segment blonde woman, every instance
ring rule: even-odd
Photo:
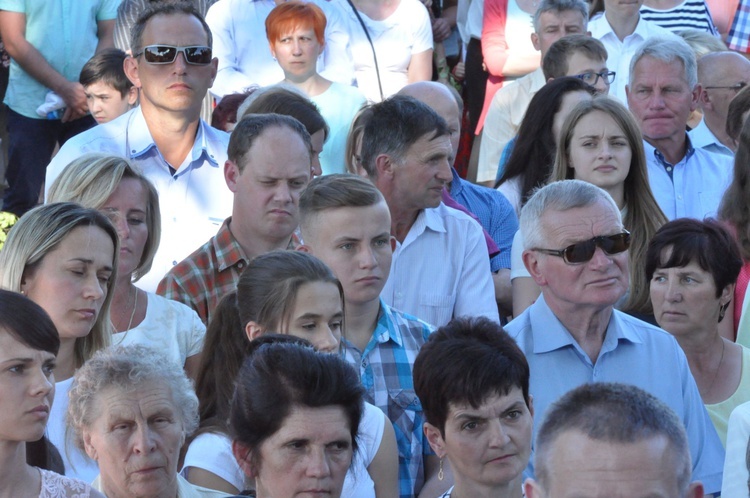
[[[24,215],[13,228],[0,255],[0,287],[24,294],[43,308],[50,316],[60,336],[60,345],[55,372],[55,395],[49,419],[48,430],[49,440],[59,449],[64,461],[67,475],[91,482],[98,472],[95,463],[66,443],[65,418],[68,402],[67,394],[75,371],[97,351],[110,345],[112,331],[109,314],[118,264],[119,242],[116,230],[105,216],[95,210],[83,208],[74,203],[54,203],[35,208]]]

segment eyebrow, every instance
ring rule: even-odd
[[[95,263],[92,259],[82,258],[72,258],[68,261],[77,262],[81,262],[85,264],[92,265]],[[102,270],[107,271],[113,271],[113,267],[111,266],[106,266],[102,268]]]

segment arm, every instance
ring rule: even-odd
[[[418,10],[414,11],[419,17],[414,19],[414,31],[410,33],[413,38],[413,42],[411,46],[411,57],[407,71],[408,79],[409,83],[420,81],[429,81],[432,76],[433,41],[431,21],[428,10],[423,6],[417,5]],[[412,29],[410,26],[405,29]]]
[[[503,268],[492,274],[493,285],[495,290],[495,298],[504,316],[510,315],[512,311],[512,305],[513,301],[512,288],[510,276],[510,270],[506,268]]]
[[[458,284],[456,288],[456,300],[453,312],[453,317],[482,315],[499,322],[499,316],[495,296],[495,292],[487,252],[487,247],[480,226],[467,216],[471,223],[467,224],[464,230],[451,235],[464,238],[464,250],[463,262],[460,268],[461,273],[458,277]]]
[[[376,498],[396,498],[398,495],[398,451],[394,428],[390,422],[386,417],[383,429],[383,433],[380,445],[374,458],[367,468],[369,474],[375,485],[375,492]]]
[[[505,26],[507,18],[507,0],[485,0],[484,6],[482,36],[481,38],[482,52],[486,69],[491,75],[498,76],[502,76],[504,66],[508,56],[508,46],[505,37]]]
[[[430,49],[420,53],[412,55],[407,72],[408,72],[408,82],[412,83],[420,81],[430,81],[432,74],[432,58],[433,50]]]
[[[493,186],[503,149],[515,135],[516,131],[511,119],[512,100],[516,97],[517,92],[515,86],[518,82],[499,89],[491,101],[485,120],[479,152],[477,182],[490,182]]]
[[[115,20],[104,20],[97,22],[97,32],[98,42],[96,52],[97,53],[105,49],[114,47],[114,36]]]
[[[236,495],[242,491],[238,489],[224,479],[209,471],[198,467],[190,467],[187,474],[187,480],[192,484],[206,488],[227,493],[231,495]]]
[[[0,34],[8,53],[19,65],[27,73],[42,84],[56,93],[65,101],[67,108],[63,117],[63,121],[67,121],[81,117],[88,112],[87,101],[81,84],[77,82],[72,82],[67,80],[49,64],[42,54],[25,39],[26,21],[26,15],[18,12],[0,11]]]
[[[254,81],[251,77],[243,72],[243,68],[238,63],[238,59],[235,55],[235,34],[232,23],[231,2],[224,1],[216,3],[209,8],[206,17],[206,21],[210,28],[213,36],[213,56],[218,58],[218,71],[211,90],[212,95],[220,98],[227,94],[237,92],[252,85]],[[260,42],[267,46],[267,41],[264,39]]]
[[[330,9],[326,2],[321,2],[318,6],[324,9],[327,21],[325,31],[325,49],[323,55],[325,66],[321,73],[322,76],[332,81],[339,82],[346,85],[350,85],[355,81],[354,72],[354,65],[349,48],[350,42],[350,37],[349,32],[346,27],[346,23],[340,11],[332,5]]]

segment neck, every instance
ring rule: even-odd
[[[116,283],[110,308],[110,320],[117,332],[123,332],[129,329],[136,324],[133,319],[136,314],[136,296],[139,291],[132,282],[132,274],[126,274],[122,276],[118,274],[118,278]]]
[[[640,19],[640,15],[636,12],[634,16],[621,16],[614,12],[607,10],[604,14],[606,19],[609,23],[617,37],[621,42],[626,37],[634,33]]]
[[[402,243],[416,220],[421,210],[417,209],[407,208],[400,206],[395,202],[390,202],[392,201],[386,197],[391,215],[391,233],[398,241]]]
[[[363,351],[369,342],[376,327],[377,323],[378,314],[380,310],[380,303],[379,299],[375,299],[365,303],[346,302],[345,316],[346,322],[346,339],[354,345],[359,351]]]
[[[29,496],[38,496],[37,490],[40,490],[39,475],[37,471],[26,463],[26,455],[25,442],[13,441],[2,441],[0,444],[0,498],[13,498]]]
[[[716,365],[716,359],[721,354],[723,339],[719,334],[718,327],[711,330],[692,331],[690,334],[681,334],[675,337],[678,343],[686,355],[691,370],[695,378],[702,374],[709,375],[713,375]]]
[[[325,92],[331,85],[331,81],[327,80],[316,73],[302,79],[298,79],[287,77],[285,78],[284,82],[296,87],[304,92],[308,97],[315,97]]]
[[[576,305],[567,306],[559,303],[547,301],[548,306],[580,346],[587,354],[593,363],[596,363],[609,323],[613,309],[613,304],[604,308],[598,307],[590,307],[582,308]]]
[[[194,144],[199,124],[199,110],[192,116],[188,116],[184,113],[172,113],[164,111],[158,111],[149,105],[142,105],[142,111],[151,136],[159,151],[165,159],[173,168],[178,169],[190,152]]]
[[[645,137],[646,141],[661,152],[667,162],[673,165],[675,165],[686,156],[687,148],[686,136],[683,131],[675,136],[673,136],[655,140]]]
[[[736,146],[730,136],[726,133],[725,122],[721,120],[721,117],[711,113],[704,113],[704,120],[707,127],[719,141],[719,142],[727,147],[731,150],[735,150]]]
[[[287,248],[291,240],[291,234],[284,237],[276,238],[271,238],[259,236],[255,234],[248,233],[242,229],[240,223],[234,223],[234,220],[242,220],[242,215],[237,213],[233,213],[232,220],[229,225],[229,229],[233,236],[239,244],[245,256],[250,260],[260,255],[274,250]]]
[[[58,382],[66,380],[72,377],[76,370],[75,347],[75,343],[76,339],[72,338],[61,338],[60,348],[57,356],[55,372],[55,381]]]
[[[523,476],[521,474],[511,481],[498,486],[484,486],[477,483],[463,482],[458,475],[454,473],[454,477],[455,483],[453,491],[451,493],[451,498],[523,498],[522,487]]]

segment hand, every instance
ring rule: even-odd
[[[465,65],[463,61],[462,62],[458,62],[454,67],[452,71],[452,74],[457,81],[461,81],[464,79],[465,75]]]
[[[436,18],[432,24],[433,38],[435,42],[441,42],[448,38],[451,34],[452,29],[449,24],[445,19],[441,18]]]
[[[56,90],[56,91],[66,104],[66,108],[61,122],[68,122],[85,116],[88,112],[88,107],[86,98],[83,87],[79,82],[67,82],[67,84]]]

